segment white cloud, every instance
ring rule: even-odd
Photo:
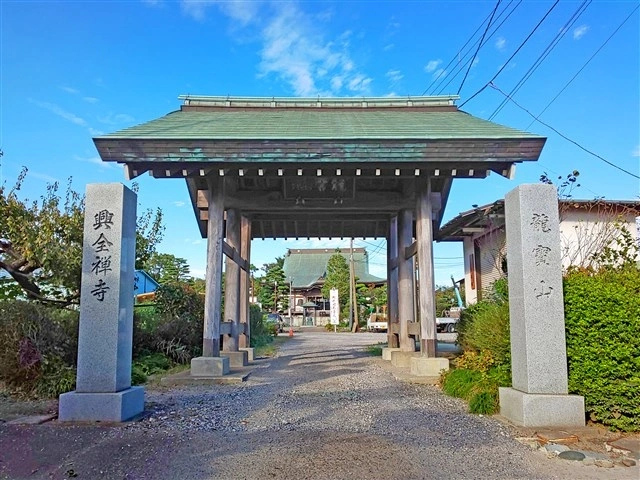
[[[134,122],[134,118],[130,115],[126,114],[116,114],[110,113],[104,116],[98,117],[98,120],[102,123],[109,125],[118,125],[130,123]]]
[[[83,97],[83,100],[88,103],[94,104],[99,102],[99,99],[95,97],[94,97],[87,96]]]
[[[105,134],[105,132],[101,130],[96,129],[91,127],[89,127],[89,133],[93,136],[101,136]]]
[[[635,147],[635,148],[632,152],[632,156],[636,157],[640,157],[640,143],[639,145]]]
[[[47,102],[42,102],[31,99],[29,101],[39,107],[47,110],[62,118],[71,122],[77,125],[86,127],[87,123],[84,119],[72,113],[65,110],[59,106],[55,104]]]
[[[60,183],[60,181],[58,178],[51,176],[47,174],[44,174],[29,170],[29,177],[32,178],[36,178],[44,181],[48,183]]]
[[[446,69],[440,68],[433,72],[432,77],[433,80],[437,80],[445,75],[446,75],[447,71],[445,70]]]
[[[383,51],[388,51],[392,50],[395,46],[395,44],[391,43],[389,44],[388,44],[383,47]]]
[[[259,50],[260,59],[258,77],[274,76],[290,86],[294,94],[300,96],[335,95],[345,91],[364,95],[368,94],[373,80],[358,68],[349,53],[350,47],[350,38],[355,34],[350,30],[345,31],[332,38],[327,38],[323,26],[328,25],[335,14],[331,9],[313,13],[307,13],[296,3],[288,2],[243,1],[235,0],[182,0],[181,5],[184,13],[199,21],[205,21],[208,8],[216,8],[232,20],[232,29],[246,28],[250,38],[257,38],[262,44]]]
[[[328,89],[330,94],[336,94],[346,87],[351,93],[368,94],[372,79],[358,71],[348,52],[350,31],[344,32],[333,41],[326,41],[315,20],[293,4],[275,4],[276,15],[270,18],[266,27],[262,31],[262,43],[260,69],[262,75],[274,74],[291,85],[296,95],[311,96],[322,94]],[[328,78],[322,82],[326,87],[318,86],[323,76]]]
[[[65,86],[61,86],[60,89],[70,94],[78,94],[79,92],[78,90],[71,87]]]
[[[82,157],[74,154],[74,160],[81,162],[89,163],[98,166],[102,168],[114,168],[117,166],[112,163],[102,161],[102,159],[98,156],[86,157]]]
[[[399,70],[390,70],[386,72],[387,79],[388,77],[390,81],[395,83],[401,80],[404,76]]]
[[[206,12],[208,8],[215,6],[224,14],[239,22],[243,25],[247,25],[256,19],[260,6],[261,2],[257,1],[235,0],[181,0],[181,6],[184,13],[199,21],[204,21],[206,17]]]
[[[506,39],[503,37],[499,37],[496,39],[495,46],[496,48],[501,51],[506,47],[506,43],[507,43]]]
[[[573,31],[573,39],[575,40],[579,40],[587,33],[589,29],[589,25],[583,25],[576,27]]]
[[[175,201],[174,200],[173,205],[179,208],[184,207],[186,204],[186,202],[182,201]]]
[[[436,60],[430,60],[425,67],[424,66],[426,72],[431,73],[435,72],[438,67],[442,62],[441,58]]]

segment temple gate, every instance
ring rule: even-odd
[[[454,178],[486,178],[492,171],[511,179],[515,163],[538,160],[545,138],[485,121],[457,109],[454,96],[402,98],[257,98],[180,96],[184,102],[180,110],[146,123],[93,139],[102,160],[124,164],[128,180],[147,172],[156,178],[185,178],[201,236],[208,238],[203,355],[192,363],[192,374],[217,375],[247,361],[242,349],[249,346],[249,287],[250,241],[254,238],[352,238],[356,237],[387,238],[388,286],[389,346],[404,352],[415,352],[415,340],[419,340],[421,357],[434,359],[437,353],[432,244],[433,234],[439,227]],[[226,259],[226,319],[221,316],[221,287],[223,255]]]

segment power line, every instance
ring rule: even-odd
[[[468,99],[461,104],[459,108],[461,108],[467,103],[474,98],[488,87],[506,67],[515,56],[522,48],[528,41],[558,4],[560,0],[556,0],[555,2],[525,39],[511,56],[504,64],[489,82],[488,82]]]
[[[614,31],[596,51],[592,55],[575,74],[556,95],[544,108],[537,116],[541,116],[551,105],[569,86],[575,79],[587,66],[593,59],[607,44],[611,39],[622,27],[640,7],[638,4],[631,12],[620,24]],[[527,131],[536,120],[533,120],[526,128]]]
[[[492,83],[488,85],[502,94],[517,106],[524,111],[541,124],[550,129],[563,138],[587,153],[603,161],[609,165],[635,178],[640,179],[640,176],[628,171],[621,167],[607,160],[601,156],[589,150],[560,132],[549,124],[545,123],[524,107],[522,106],[498,87]]]
[[[445,65],[444,71],[446,72],[449,67],[454,62],[456,58],[460,59],[460,53],[471,41],[480,30],[483,24],[488,20],[490,15],[488,15],[481,23],[474,32],[467,40],[463,46],[459,49],[457,55],[454,55],[446,66]],[[435,83],[441,78],[439,77],[433,79],[430,85],[426,88],[422,94],[423,97],[429,90],[433,85]]]
[[[524,75],[512,89],[508,95],[513,97],[528,80],[555,48],[566,34],[588,7],[592,0],[584,0],[557,34]],[[505,98],[496,109],[488,118],[489,121],[493,120],[504,107],[508,103],[508,99]]]
[[[502,26],[506,22],[519,6],[523,2],[520,0],[518,2],[511,10],[501,22],[496,27],[485,41],[485,45]],[[455,74],[436,94],[438,95],[442,93],[445,88],[455,79],[462,70],[466,64],[465,61],[457,70]],[[511,0],[509,4],[498,15],[496,21],[500,19],[505,12],[506,12],[513,2],[513,0]],[[447,77],[449,77],[450,73],[446,73],[446,74],[442,76],[442,80],[440,82],[436,87],[437,89]],[[470,48],[464,55],[463,58],[465,58],[470,54],[471,50]],[[437,80],[441,79],[439,76]]]
[[[483,44],[483,41],[493,21],[496,12],[502,0],[498,0],[491,14],[491,16],[483,33],[478,44],[478,47],[475,52],[472,58],[466,71],[457,93],[459,95],[461,91],[475,60],[479,51]]]

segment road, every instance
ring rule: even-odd
[[[277,358],[258,360],[247,382],[243,384],[148,390],[146,418],[123,425],[61,425],[54,421],[35,426],[0,425],[0,478],[161,479],[387,479],[454,479],[637,478],[637,470],[618,467],[607,470],[543,456],[513,439],[514,430],[492,418],[467,414],[464,402],[444,396],[436,386],[406,384],[381,365],[382,360],[367,354],[364,347],[384,340],[385,334],[343,334],[303,332],[285,340]]]

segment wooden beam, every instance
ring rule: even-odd
[[[238,251],[233,247],[227,243],[223,241],[223,245],[222,246],[224,254],[242,269],[245,271],[249,271],[250,268],[248,260],[244,259]]]
[[[241,277],[239,263],[234,257],[240,257],[238,250],[241,242],[241,216],[239,211],[235,209],[227,209],[226,214],[226,237],[228,244],[224,243],[232,248],[234,255],[228,257],[226,262],[225,285],[224,320],[231,323],[232,327],[230,332],[224,336],[223,351],[232,352],[238,351],[238,347],[240,316],[240,283]]]
[[[405,259],[409,259],[416,255],[417,251],[417,243],[415,240],[411,245],[405,248],[404,253],[404,257]]]
[[[415,344],[408,334],[408,323],[415,321],[414,304],[414,271],[412,258],[405,259],[400,256],[398,267],[398,309],[400,328],[399,340],[400,348],[404,351],[415,351]],[[398,227],[398,248],[399,252],[404,252],[407,247],[411,244],[413,235],[413,210],[406,209],[401,212],[399,216]]]
[[[395,216],[390,219],[387,237],[387,310],[388,332],[388,346],[392,348],[399,348],[399,342],[398,335],[399,331],[398,316],[398,260],[397,256],[398,234],[398,218]],[[395,327],[398,331],[393,331]]]
[[[419,294],[420,348],[423,356],[435,358],[437,353],[435,298],[434,270],[433,265],[433,233],[431,195],[431,186],[429,181],[426,187],[417,192],[416,207],[416,241],[418,248]]]
[[[216,177],[208,177],[207,182],[211,193],[209,197],[207,235],[207,270],[205,282],[205,301],[203,335],[203,357],[218,357],[220,353],[221,294],[222,276],[222,266],[224,226],[223,222],[224,206],[224,193],[222,182]]]
[[[240,287],[240,327],[238,344],[240,348],[246,348],[250,346],[250,303],[251,281],[251,273],[243,268],[240,274],[241,278]],[[251,221],[246,217],[242,215],[241,222],[241,238],[240,255],[250,266],[251,227]]]

